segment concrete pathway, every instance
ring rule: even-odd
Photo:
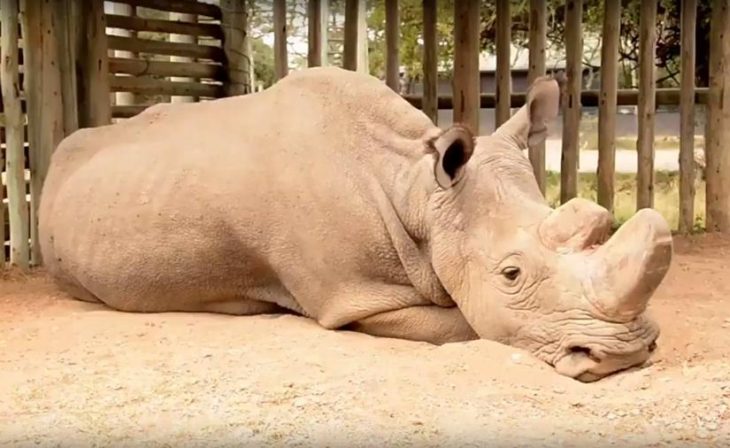
[[[679,171],[678,162],[679,150],[657,150],[655,153],[655,171]],[[616,172],[621,173],[637,173],[637,156],[636,151],[630,150],[616,150]],[[560,172],[562,145],[561,140],[548,140],[546,143],[546,170],[551,171]],[[595,173],[597,168],[598,156],[598,150],[584,150],[580,152],[579,167],[580,172],[586,172]]]

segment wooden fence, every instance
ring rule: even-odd
[[[23,267],[41,262],[38,249],[36,208],[50,155],[59,141],[79,127],[96,126],[133,116],[152,103],[162,101],[197,101],[252,92],[253,80],[245,0],[117,0],[106,12],[99,0],[63,0],[44,2],[9,0],[0,6],[2,45],[3,140],[5,144],[7,198],[0,210],[1,222],[11,222],[0,227],[0,242],[7,241],[10,263]],[[730,152],[721,149],[730,125],[722,95],[730,81],[729,52],[725,50],[730,31],[727,0],[713,0],[710,88],[698,89],[694,84],[697,0],[682,1],[682,76],[680,89],[656,89],[654,58],[657,36],[655,24],[657,0],[642,1],[640,25],[639,89],[617,90],[620,1],[604,0],[600,90],[581,90],[582,0],[566,0],[566,72],[568,80],[564,98],[560,200],[564,202],[577,195],[580,120],[583,106],[599,106],[598,152],[598,202],[610,210],[614,208],[616,106],[638,106],[637,179],[637,208],[653,207],[654,165],[654,114],[658,105],[678,105],[681,109],[679,231],[693,230],[695,213],[694,118],[696,104],[706,104],[708,113],[706,140],[707,230],[730,232]],[[404,97],[436,122],[438,109],[453,109],[454,119],[479,131],[479,108],[495,108],[497,125],[508,118],[512,108],[523,106],[526,92],[512,92],[510,69],[510,1],[497,1],[496,43],[497,77],[495,93],[479,92],[479,0],[453,0],[454,38],[453,96],[438,97],[437,16],[436,0],[423,0],[423,95]],[[362,70],[364,9],[358,0],[345,0],[343,68]],[[529,49],[529,80],[546,73],[546,1],[530,0]],[[309,66],[326,64],[327,0],[308,0]],[[398,89],[399,0],[386,0],[386,84]],[[273,0],[275,74],[278,79],[288,75],[286,0]],[[544,143],[528,151],[540,189],[546,191],[545,148]]]

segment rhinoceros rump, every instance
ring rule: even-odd
[[[672,256],[672,238],[666,222],[654,210],[641,210],[609,239],[611,218],[606,209],[577,198],[552,211],[542,196],[523,151],[529,142],[544,141],[548,122],[558,115],[559,85],[554,79],[542,78],[530,87],[526,105],[491,135],[475,137],[458,124],[442,132],[425,115],[373,77],[335,68],[310,68],[293,74],[261,93],[197,103],[155,106],[123,123],[78,131],[64,140],[54,153],[42,196],[39,213],[42,255],[49,271],[74,297],[133,312],[191,311],[244,315],[290,311],[310,317],[327,329],[349,329],[374,335],[424,341],[436,344],[484,338],[526,349],[564,374],[588,382],[648,360],[660,330],[645,314],[646,303],[666,274]]]

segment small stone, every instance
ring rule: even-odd
[[[706,439],[710,437],[710,433],[703,429],[699,429],[696,434],[698,438],[702,439]]]
[[[557,394],[564,394],[566,392],[564,388],[557,386],[555,388],[554,386],[553,392]]]
[[[511,355],[511,361],[516,364],[520,364],[522,360],[523,357],[522,354],[518,353],[514,353],[512,354]]]
[[[718,429],[719,425],[716,422],[712,421],[714,422],[709,422],[704,425],[705,429],[709,430],[710,431],[715,431]]]
[[[678,422],[673,425],[673,428],[678,431],[683,429],[684,425],[680,422]]]
[[[638,416],[642,413],[641,412],[640,410],[635,408],[630,411],[630,414],[633,416]]]
[[[607,419],[612,420],[614,420],[618,417],[613,413],[608,413],[606,416]]]
[[[307,402],[306,398],[302,397],[298,397],[293,401],[293,405],[296,407],[304,407],[307,403]]]

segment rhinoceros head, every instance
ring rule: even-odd
[[[578,198],[568,201],[555,210],[550,207],[539,190],[530,164],[523,152],[528,143],[544,141],[548,122],[558,115],[560,93],[559,82],[546,76],[534,82],[528,93],[526,105],[491,135],[474,138],[466,128],[456,125],[428,142],[434,156],[435,191],[430,198],[428,212],[433,268],[475,332],[482,338],[495,340],[527,350],[555,367],[558,372],[582,381],[594,381],[614,372],[645,363],[656,346],[659,329],[646,313],[647,302],[665,276],[672,258],[672,239],[668,225],[659,213],[651,209],[641,209],[610,237],[612,218],[607,210],[592,202]]]

